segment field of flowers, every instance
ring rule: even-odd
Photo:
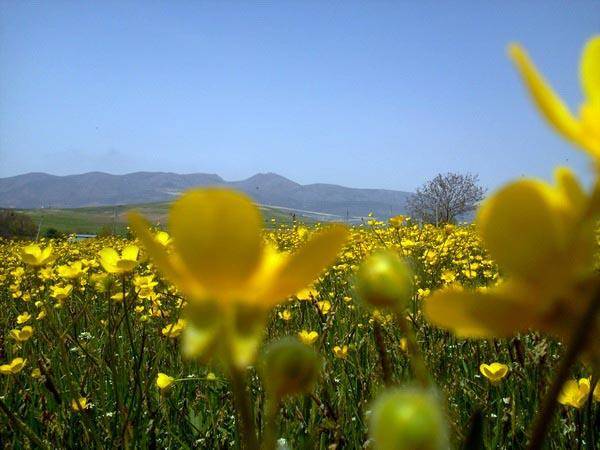
[[[384,224],[372,219],[356,227],[284,225],[266,230],[258,208],[245,196],[222,188],[187,191],[171,206],[168,232],[152,228],[140,214],[130,213],[131,238],[27,242],[0,241],[0,411],[0,439],[4,448],[190,448],[303,449],[370,448],[386,450],[594,448],[600,447],[600,288],[597,229],[600,205],[600,35],[585,45],[580,71],[585,100],[575,117],[554,93],[520,46],[510,46],[510,53],[539,111],[561,135],[590,155],[597,179],[589,192],[568,168],[557,168],[554,184],[526,178],[510,183],[488,197],[477,211],[476,225],[420,225],[401,215]]]
[[[135,243],[118,237],[72,242],[65,241],[39,242],[40,247],[52,248],[49,265],[32,266],[21,242],[0,243],[0,291],[2,310],[1,372],[3,421],[0,436],[5,446],[19,448],[39,440],[63,447],[119,447],[133,444],[140,447],[209,448],[233,446],[237,439],[231,388],[220,366],[182,358],[179,347],[185,320],[181,317],[182,296],[156,272],[143,250],[136,255]],[[388,225],[374,220],[353,229],[349,240],[335,264],[309,289],[303,290],[269,313],[265,342],[289,335],[314,348],[321,357],[319,380],[311,393],[283,402],[276,435],[297,448],[361,448],[368,440],[368,422],[373,399],[389,384],[404,384],[414,379],[406,336],[390,312],[366,309],[356,297],[352,282],[358,264],[377,248],[388,248],[409,259],[414,269],[414,291],[406,312],[427,369],[442,392],[455,445],[464,441],[474,420],[481,422],[483,440],[488,448],[515,448],[524,443],[529,425],[562,349],[559,344],[536,333],[486,341],[463,340],[429,325],[423,318],[422,303],[436,288],[460,283],[463,287],[483,287],[497,282],[498,270],[481,246],[472,226],[420,227],[399,216]],[[584,396],[562,406],[549,435],[553,448],[587,447],[577,440],[599,441],[600,395],[593,404]],[[259,366],[247,371],[252,409],[258,425],[265,423],[265,388],[271,381],[267,372],[262,377]],[[314,231],[301,226],[282,226],[266,234],[266,239],[281,250],[295,249]],[[110,274],[102,266],[105,248],[131,251],[130,271]],[[572,374],[579,380],[591,375],[581,366]],[[158,234],[167,246],[168,234]],[[502,364],[500,370],[485,365]]]

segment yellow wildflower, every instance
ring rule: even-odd
[[[33,334],[33,328],[30,326],[25,326],[21,329],[12,329],[10,332],[11,337],[17,341],[18,342],[24,342],[31,338]]]
[[[158,373],[157,379],[156,380],[156,384],[158,388],[162,391],[163,391],[171,387],[171,385],[175,382],[175,378],[172,377],[163,373]]]
[[[175,202],[170,211],[169,228],[172,238],[173,252],[169,252],[156,240],[143,219],[137,214],[130,214],[130,223],[156,265],[189,299],[186,310],[191,326],[187,327],[184,341],[184,353],[190,356],[208,355],[216,350],[235,364],[244,367],[253,360],[261,340],[268,311],[274,306],[313,282],[329,264],[333,262],[346,239],[347,231],[344,226],[332,226],[315,233],[293,254],[284,254],[265,244],[261,231],[263,221],[258,208],[244,195],[227,189],[211,188],[187,192]]]
[[[62,265],[57,267],[56,270],[59,276],[66,279],[74,279],[79,277],[89,269],[83,267],[82,261],[77,261],[67,265]]]
[[[51,286],[51,296],[59,301],[62,301],[69,297],[73,289],[73,285],[69,284],[64,286],[59,285]]]
[[[497,384],[504,378],[505,378],[509,371],[509,367],[503,363],[494,362],[490,364],[481,364],[479,368],[482,375],[486,378],[493,384]]]
[[[584,311],[592,290],[579,288],[580,284],[591,276],[592,258],[595,241],[593,222],[585,217],[588,198],[571,171],[560,168],[556,173],[557,185],[553,186],[537,180],[521,180],[508,185],[486,200],[477,213],[477,225],[485,246],[491,255],[506,272],[507,280],[485,290],[471,291],[451,286],[435,293],[425,301],[425,313],[431,321],[440,326],[452,329],[458,335],[470,337],[506,336],[530,329],[545,331],[561,337],[569,336],[573,325]]]
[[[0,365],[0,374],[7,375],[13,375],[19,373],[23,368],[28,360],[18,357],[12,360],[9,364]]]
[[[340,359],[344,359],[347,357],[348,353],[348,348],[347,344],[342,346],[334,346],[333,348],[333,352],[335,357]]]
[[[186,322],[184,319],[180,319],[176,322],[168,325],[162,329],[162,334],[167,337],[171,338],[175,338],[181,335],[186,326]]]
[[[25,263],[34,267],[38,267],[43,266],[48,264],[54,260],[53,250],[52,246],[48,246],[42,250],[37,244],[31,244],[21,248],[21,258]]]
[[[579,381],[575,380],[568,380],[563,386],[558,398],[559,403],[579,409],[585,404],[588,398],[590,390],[590,380],[587,378],[581,378]]]
[[[310,345],[314,343],[318,338],[319,334],[315,331],[311,331],[303,330],[298,333],[298,335],[301,341],[305,344]]]
[[[116,274],[123,274],[131,271],[138,265],[139,248],[134,245],[129,245],[124,247],[120,256],[117,251],[112,248],[104,248],[99,253],[101,266],[109,273]]]
[[[82,411],[91,407],[91,405],[88,401],[86,397],[80,397],[77,399],[73,399],[71,402],[71,409],[76,412],[78,412]]]
[[[596,161],[600,164],[600,35],[596,35],[588,41],[583,51],[580,64],[580,80],[585,98],[579,110],[579,117],[574,116],[570,110],[553,90],[531,61],[525,51],[517,43],[510,46],[509,53],[519,71],[521,76],[535,103],[541,113],[554,129],[566,139],[588,152]]]
[[[19,324],[23,324],[27,322],[31,319],[31,314],[27,312],[25,312],[17,316],[17,323]]]

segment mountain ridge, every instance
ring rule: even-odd
[[[365,217],[371,212],[378,217],[385,218],[406,212],[406,202],[412,193],[387,189],[353,188],[325,183],[301,184],[273,172],[259,173],[243,180],[227,181],[217,174],[203,173],[180,174],[172,172],[155,172],[141,171],[120,175],[97,171],[88,173],[59,176],[41,172],[32,172],[0,179],[0,207],[20,209],[49,208],[70,208],[147,203],[169,201],[185,190],[195,187],[222,186],[234,188],[244,192],[254,199],[257,203],[294,210],[314,211],[341,217],[356,218]]]

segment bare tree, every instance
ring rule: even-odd
[[[438,175],[433,179],[428,181],[421,187],[417,189],[415,193],[408,201],[408,209],[413,218],[425,222],[438,224],[455,222],[459,216],[474,210],[478,202],[483,199],[485,191],[479,184],[478,175],[468,174],[447,173]]]

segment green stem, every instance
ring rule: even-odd
[[[591,332],[595,329],[594,324],[597,315],[600,310],[600,292],[597,291],[590,302],[587,309],[583,314],[578,324],[573,328],[573,332],[566,353],[561,361],[554,379],[543,401],[541,409],[535,421],[530,441],[528,446],[528,450],[537,450],[541,449],[557,406],[557,399],[565,382],[569,375],[571,367],[576,361],[578,357],[585,347]]]
[[[26,436],[31,442],[31,443],[40,448],[50,450],[51,447],[45,442],[40,439],[24,422],[12,413],[6,405],[3,400],[0,400],[0,408],[2,411],[13,425],[16,428]]]
[[[241,447],[247,450],[258,450],[259,448],[255,427],[254,419],[249,397],[246,388],[243,371],[231,364],[230,367],[230,377],[235,406],[238,416],[238,420],[236,423],[239,432],[241,443]]]
[[[379,356],[384,384],[388,387],[392,385],[392,372],[382,332],[381,324],[378,320],[374,320],[373,329],[376,346]]]
[[[402,316],[402,313],[396,313],[396,320],[400,328],[407,340],[409,355],[409,359],[414,375],[423,388],[431,386],[431,381],[423,358],[413,330],[409,324],[406,318]]]

